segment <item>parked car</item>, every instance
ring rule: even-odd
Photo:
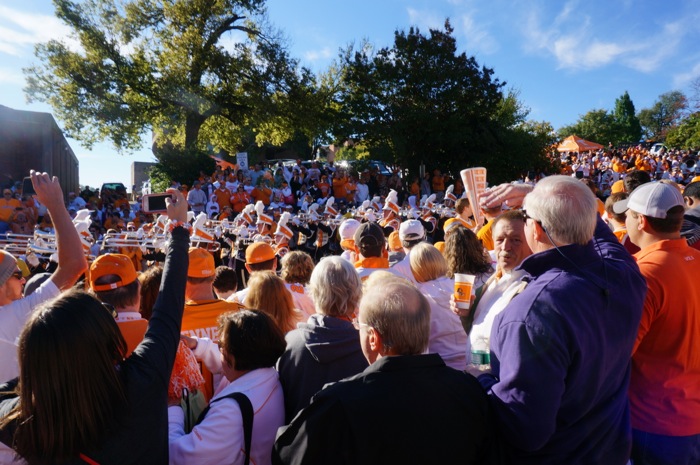
[[[377,160],[342,160],[336,163],[339,167],[340,166],[353,169],[357,171],[361,171],[365,169],[369,169],[376,168],[380,174],[385,176],[390,177],[393,173],[386,165],[383,161]]]
[[[126,188],[123,183],[119,182],[113,182],[109,183],[103,183],[99,193],[102,193],[104,189],[108,189],[119,192],[122,192],[126,193]]]
[[[668,148],[662,143],[657,143],[653,144],[649,151],[651,155],[659,155],[668,151]]]

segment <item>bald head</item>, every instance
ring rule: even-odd
[[[378,332],[381,336],[383,348],[387,355],[415,355],[424,353],[428,345],[430,326],[430,307],[425,297],[412,285],[406,280],[395,277],[376,280],[371,287],[367,288],[360,305],[360,321]]]

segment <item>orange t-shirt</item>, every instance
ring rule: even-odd
[[[240,213],[244,209],[246,205],[250,204],[252,199],[244,190],[243,192],[237,192],[233,194],[230,198],[232,208],[235,213]]]
[[[216,299],[212,300],[198,302],[188,301],[185,305],[181,328],[181,332],[192,337],[206,337],[214,341],[218,341],[218,317],[222,314],[231,311],[237,311],[244,307],[235,302]],[[204,394],[207,399],[211,398],[214,388],[214,382],[213,375],[202,364],[202,373],[206,383],[203,389]]]
[[[346,176],[342,178],[333,178],[332,182],[333,184],[333,195],[337,198],[341,199],[345,199],[347,195],[346,185],[348,181]]]
[[[700,273],[700,251],[689,247],[685,239],[661,240],[644,248],[634,255],[648,287],[641,320],[632,356],[632,369],[629,392],[632,427],[649,433],[671,436],[689,436],[700,433],[700,353],[697,338],[700,333],[700,286],[696,285]]]
[[[11,219],[16,209],[17,208],[21,207],[21,202],[14,198],[7,200],[3,198],[0,198],[0,221],[9,222]]]
[[[128,357],[144,338],[148,325],[148,320],[142,318],[140,319],[121,321],[117,322],[117,324],[127,345],[127,352],[126,356]]]
[[[251,196],[256,203],[258,200],[262,201],[264,205],[268,206],[270,203],[272,194],[272,190],[266,187],[258,186],[251,192]]]
[[[217,196],[216,197],[216,201],[219,206],[219,210],[222,211],[226,207],[231,206],[231,198],[232,194],[228,189],[224,187],[223,189],[219,188],[213,191],[213,195]]]

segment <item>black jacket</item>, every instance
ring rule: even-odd
[[[409,356],[392,356],[379,359],[360,374],[328,386],[314,397],[310,405],[302,411],[278,437],[273,452],[273,464],[451,464],[492,464],[493,445],[492,418],[485,392],[473,376],[447,367],[438,354]]]

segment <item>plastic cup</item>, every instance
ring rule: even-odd
[[[460,309],[469,309],[471,302],[471,297],[474,292],[473,286],[476,277],[473,275],[455,273],[454,295],[455,305]]]

